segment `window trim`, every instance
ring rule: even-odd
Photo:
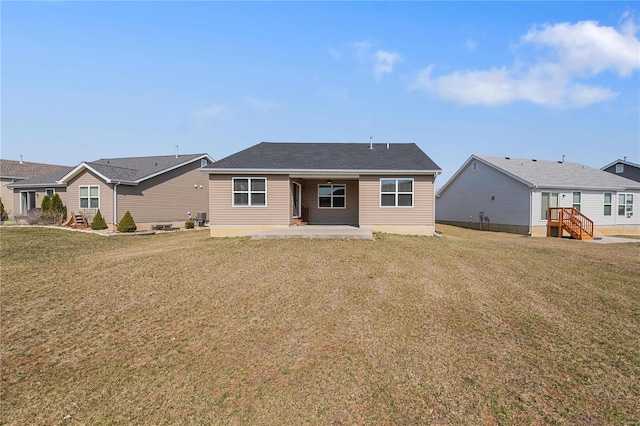
[[[611,192],[604,192],[603,195],[603,216],[612,216],[613,208],[613,193]],[[610,199],[608,204],[606,201],[606,197],[608,193]],[[607,205],[609,208],[609,214],[606,213],[606,209]]]
[[[582,195],[581,191],[573,191],[572,194],[572,207],[581,212],[582,198],[581,194]],[[574,198],[577,193],[580,201],[577,203],[576,204]],[[575,206],[577,205],[578,207],[576,208]]]
[[[30,210],[38,208],[37,203],[37,191],[33,190],[21,190],[20,193],[20,215],[24,215],[28,214],[29,210]],[[34,207],[31,209],[28,208],[29,197],[28,193],[33,193],[33,197]],[[24,211],[23,206],[23,194],[27,194],[26,197],[26,211]]]
[[[347,185],[342,183],[333,183],[329,184],[325,183],[323,184],[317,184],[317,208],[325,210],[326,209],[347,209]],[[320,207],[320,198],[321,196],[320,191],[320,187],[330,187],[330,196],[322,195],[322,197],[330,197],[331,201],[331,207]],[[344,206],[340,207],[334,207],[333,202],[334,197],[340,198],[344,198]],[[344,195],[340,195],[336,196],[333,193],[334,187],[344,187]]]
[[[56,192],[55,188],[45,188],[45,195],[50,196],[48,197],[53,197],[56,193]],[[49,191],[51,191],[51,195],[48,194]]]
[[[383,177],[379,179],[379,208],[414,208],[415,204],[415,179],[412,177]],[[382,192],[382,180],[395,180],[395,192]],[[398,192],[398,180],[411,180],[411,192]],[[398,205],[398,195],[402,194],[404,195],[411,194],[411,206],[402,206]],[[382,206],[382,198],[383,194],[387,195],[392,194],[394,195],[394,205],[390,206]]]
[[[478,170],[478,163],[476,159],[474,162],[473,160],[472,167],[472,171],[474,171],[474,172]]]
[[[633,199],[634,193],[618,193],[618,201],[617,199],[618,204],[617,208],[618,212],[617,216],[628,217],[626,215],[633,216]],[[620,196],[624,197],[624,203],[620,203]],[[620,207],[623,207],[623,213],[620,212]],[[628,200],[630,196],[630,203]]]
[[[200,160],[200,167],[206,167],[208,164],[208,160],[203,158],[203,159]]]
[[[100,208],[100,185],[78,185],[78,202],[79,200],[78,208],[81,210],[96,210]],[[90,189],[94,187],[98,189],[97,197],[92,197]],[[97,198],[98,203],[97,207],[91,207],[91,202],[89,201],[93,198]],[[85,197],[81,196],[81,188],[87,187],[87,196]],[[81,199],[87,198],[87,207],[82,207]]]
[[[540,221],[544,222],[548,221],[548,209],[552,207],[557,207],[559,206],[559,194],[558,192],[546,191],[542,191],[541,193],[540,191],[541,196],[540,201]],[[543,211],[542,207],[543,205],[543,198],[544,194],[549,194],[549,202],[547,207],[548,208]],[[557,205],[553,206],[551,204],[551,200],[555,194],[556,204]]]
[[[615,172],[616,174],[620,174],[624,173],[624,164],[620,163],[619,163],[615,165]]]
[[[267,194],[268,190],[268,181],[267,177],[253,176],[237,176],[231,178],[231,195],[232,207],[245,208],[266,208],[268,204],[268,198]],[[248,182],[248,187],[247,191],[235,191],[235,179],[246,179]],[[264,184],[265,188],[264,191],[251,191],[251,181],[255,179],[258,180],[264,180]],[[257,194],[264,193],[265,199],[264,204],[260,204],[254,205],[251,202],[251,196],[253,193]],[[248,204],[235,204],[235,193],[244,193],[248,194]]]

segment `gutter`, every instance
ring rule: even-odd
[[[116,226],[117,222],[117,186],[121,183],[119,182],[114,182],[113,185],[114,198],[113,203],[113,223],[114,227]]]

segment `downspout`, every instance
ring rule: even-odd
[[[436,226],[436,217],[435,219],[436,213],[436,189],[435,191],[436,185],[436,179],[439,174],[437,171],[435,174],[434,172],[433,193],[433,222],[432,220],[433,228],[433,236],[440,237],[442,237],[442,233],[437,232],[435,228]]]
[[[119,182],[114,182],[113,185],[114,198],[113,203],[113,221],[114,229],[116,228],[117,224],[117,186],[121,183]]]
[[[533,214],[532,207],[533,201],[532,203],[533,194],[537,187],[534,187],[530,189],[529,194],[530,192],[529,207],[529,230],[528,235],[532,237],[532,230]]]

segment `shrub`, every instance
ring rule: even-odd
[[[185,222],[185,229],[194,229],[195,225],[194,221],[190,220],[189,220]]]
[[[118,224],[117,229],[120,232],[135,232],[137,228],[137,227],[129,211],[126,211],[124,215]]]
[[[33,208],[35,209],[28,210],[26,219],[28,224],[31,225],[35,225],[41,222],[41,213],[39,209]]]
[[[67,214],[66,208],[63,204],[59,194],[55,193],[51,199],[51,205],[50,210],[59,215],[62,215],[62,219],[66,218],[66,212]]]
[[[91,229],[94,230],[98,230],[107,229],[108,227],[99,209],[98,209],[96,214],[93,219],[90,225]]]
[[[52,199],[50,196],[46,195],[45,195],[42,200],[41,205],[41,211],[43,212],[47,212],[51,210],[52,203]]]
[[[63,204],[59,194],[54,194],[52,197],[45,195],[41,203],[40,221],[43,223],[52,223],[61,224],[66,217],[66,208]]]
[[[8,214],[2,202],[1,197],[0,199],[0,222],[4,222],[4,221],[8,220]]]

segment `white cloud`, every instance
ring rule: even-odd
[[[219,119],[224,115],[225,111],[223,107],[216,105],[201,108],[194,113],[192,117],[192,121],[195,127],[200,127],[208,121],[212,119]]]
[[[402,57],[398,52],[392,51],[388,51],[379,49],[374,52],[372,43],[367,40],[351,43],[351,47],[354,55],[359,62],[372,67],[372,74],[376,80],[380,80],[384,74],[388,74],[392,73],[396,64],[402,61]]]
[[[532,29],[523,37],[523,41],[532,43],[547,47],[551,49],[554,60],[562,64],[567,70],[580,73],[585,72],[597,74],[606,70],[616,72],[622,76],[628,76],[634,71],[640,68],[640,42],[635,36],[637,29],[635,24],[628,18],[622,24],[619,30],[606,26],[599,26],[597,21],[584,21],[574,24],[564,23],[553,25],[545,25],[540,29]]]
[[[378,81],[384,74],[393,72],[393,69],[396,63],[402,60],[400,54],[394,51],[377,50],[374,55],[375,62],[373,72],[374,76]]]
[[[628,76],[640,68],[640,42],[636,37],[637,27],[628,15],[622,22],[619,29],[600,25],[593,21],[585,21],[574,24],[564,23],[544,26],[540,29],[532,29],[521,40],[546,49],[541,59],[531,65],[517,64],[511,67],[494,68],[487,70],[469,70],[455,71],[449,74],[433,77],[433,65],[421,70],[407,88],[430,92],[442,99],[465,105],[501,105],[521,101],[557,108],[583,108],[596,103],[614,99],[618,94],[607,88],[583,83],[577,80],[587,80],[605,71],[614,72],[621,76]]]
[[[369,61],[371,58],[371,53],[372,47],[371,42],[365,40],[363,41],[355,42],[351,44],[353,50],[355,55],[358,60],[363,61]]]
[[[280,107],[280,105],[274,102],[266,100],[258,99],[251,97],[247,97],[244,99],[244,103],[253,109],[261,113],[267,113]]]
[[[471,51],[472,51],[476,50],[477,46],[477,42],[475,40],[471,39],[467,39],[465,43],[465,48]]]

